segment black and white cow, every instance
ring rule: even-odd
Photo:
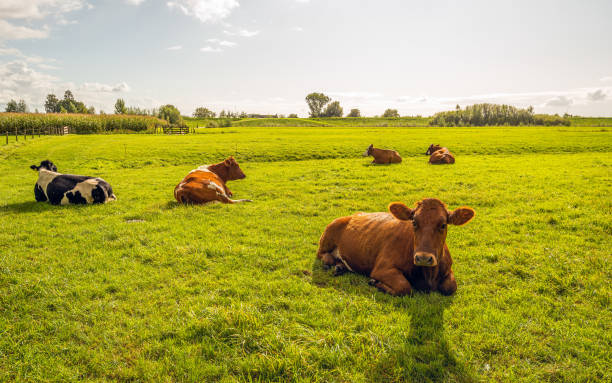
[[[107,182],[100,178],[57,173],[57,168],[51,161],[45,160],[39,166],[31,165],[31,169],[39,172],[39,176],[34,190],[36,201],[41,202],[48,201],[54,205],[104,203],[116,200],[116,196],[113,194],[112,187]]]

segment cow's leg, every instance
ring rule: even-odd
[[[233,204],[245,202],[252,202],[252,200],[248,199],[233,200],[223,193],[217,193],[217,200],[218,200],[223,203]]]
[[[232,197],[233,195],[233,194],[226,185],[224,185],[224,189],[225,193],[228,197]]]
[[[438,290],[441,294],[446,295],[452,295],[457,289],[457,284],[454,275],[453,271],[451,270],[446,276],[443,280],[441,280],[438,286]]]
[[[375,281],[371,281],[371,284],[383,291],[392,295],[398,296],[411,294],[412,290],[410,282],[406,279],[401,271],[395,267],[389,268],[375,266],[370,275],[370,277]]]

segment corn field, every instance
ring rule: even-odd
[[[144,132],[148,131],[152,132],[164,127],[168,126],[168,122],[154,117],[125,115],[100,115],[78,114],[42,114],[20,113],[0,113],[0,133],[7,133],[12,134],[16,131],[27,131],[40,130],[45,131],[66,126],[70,127],[70,132],[78,134],[115,132]]]

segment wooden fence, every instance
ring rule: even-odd
[[[72,133],[70,127],[66,126],[62,128],[53,127],[43,128],[35,128],[19,130],[17,128],[12,132],[7,131],[4,133],[6,146],[9,144],[9,137],[14,136],[17,143],[21,140],[26,141],[29,139],[33,139],[36,137],[40,137],[44,135],[64,135]]]

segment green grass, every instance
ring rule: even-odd
[[[140,135],[101,135],[46,137],[0,146],[0,381],[150,381],[489,382],[597,382],[612,380],[612,337],[610,240],[612,233],[612,138],[609,131],[587,127],[497,128],[230,128],[186,136]],[[477,217],[465,227],[451,227],[447,240],[459,289],[453,297],[422,293],[400,298],[385,295],[367,285],[367,277],[351,274],[333,278],[315,259],[318,239],[325,225],[336,217],[359,211],[383,211],[390,201],[400,200],[410,204],[424,197],[439,197],[452,208],[463,205],[474,207]],[[64,172],[101,176],[112,184],[119,201],[105,205],[59,207],[34,202],[33,191],[36,175],[28,166],[48,157]],[[228,184],[237,197],[255,200],[243,205],[179,206],[173,201],[172,189],[193,166],[223,159],[235,154],[248,178]],[[369,144],[397,149],[404,157],[402,165],[374,166],[360,155]],[[458,159],[454,166],[430,166],[422,153],[433,142],[448,146]]]

